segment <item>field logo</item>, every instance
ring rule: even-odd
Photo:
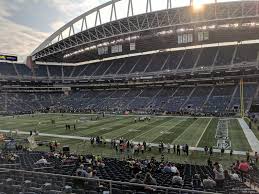
[[[231,141],[229,139],[228,132],[228,128],[229,120],[227,119],[220,119],[218,122],[216,132],[215,138],[217,139],[217,148],[222,148],[227,149],[231,147]]]

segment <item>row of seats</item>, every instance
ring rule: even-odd
[[[214,86],[181,87],[147,88],[124,89],[112,90],[92,90],[72,91],[69,95],[65,95],[60,92],[53,93],[0,93],[0,105],[1,109],[11,113],[42,111],[50,110],[61,111],[84,112],[88,110],[104,111],[124,111],[126,110],[152,112],[172,112],[205,113],[215,113],[234,112],[239,110],[240,100],[240,93],[238,85],[218,85]],[[258,86],[254,83],[244,85],[244,100],[245,110],[249,110],[249,109]]]
[[[178,112],[180,111],[192,113],[215,113],[234,112],[239,110],[240,99],[239,86],[237,85],[214,85],[210,86],[184,87],[173,88],[175,87],[153,88],[142,88],[115,90],[85,90],[72,92],[68,95],[65,95],[59,92],[55,93],[0,93],[0,97],[1,101],[0,106],[2,110],[5,110],[10,113],[16,113],[49,110],[54,110],[80,112],[84,112],[88,110],[93,110],[100,111],[104,110],[113,111],[123,111],[127,110],[151,112],[151,111],[160,112]],[[249,109],[258,86],[254,83],[244,85],[244,100],[245,110],[249,110]]]
[[[32,71],[24,64],[17,64],[1,63],[0,68],[0,74],[8,76],[30,76],[34,75],[38,77],[69,77],[100,76],[120,74],[136,74],[146,72],[152,72],[178,70],[197,68],[207,69],[213,66],[227,66],[232,64],[253,62],[257,61],[257,57],[259,49],[259,44],[239,44],[241,45],[202,48],[169,52],[158,53],[150,55],[136,56],[128,58],[102,62],[74,67],[68,66],[40,65]]]
[[[20,164],[20,169],[26,170],[28,172],[15,171],[14,169],[9,171],[4,170],[0,171],[0,191],[8,193],[30,192],[39,193],[51,193],[56,194],[61,193],[65,193],[64,190],[70,190],[75,193],[87,193],[90,189],[90,185],[84,185],[82,190],[82,182],[70,176],[75,175],[76,170],[79,166],[78,159],[73,159],[70,166],[64,165],[61,162],[59,166],[53,161],[57,160],[52,157],[47,157],[49,153],[39,152],[20,152],[16,154],[19,156],[15,161]],[[208,175],[214,179],[214,174],[211,167],[202,165],[180,164],[175,164],[183,179],[183,185],[176,185],[172,183],[173,173],[165,173],[160,170],[161,163],[157,161],[153,161],[152,172],[151,170],[152,176],[157,180],[157,185],[172,188],[193,190],[191,192],[185,191],[169,191],[168,193],[172,193],[192,194],[197,193],[194,191],[204,191],[203,185],[197,185],[193,184],[194,180],[197,180],[196,175],[199,174],[200,176],[199,180],[202,181],[202,179]],[[134,176],[128,161],[122,161],[112,158],[103,158],[102,160],[105,166],[93,166],[89,163],[85,163],[85,166],[90,166],[96,170],[99,179],[123,182],[129,182]],[[205,191],[227,193],[233,189],[239,189],[240,193],[256,193],[240,181],[225,181],[225,187],[223,191],[222,188],[216,188],[207,190]],[[124,193],[134,194],[136,190],[142,190],[138,187],[132,186],[126,184],[112,183],[112,191],[117,194]],[[40,159],[44,155],[50,163],[49,167],[44,166],[35,168],[34,162]],[[96,187],[94,191],[96,194],[99,189],[110,191],[109,184],[103,182],[101,188]],[[148,169],[148,167],[143,167],[141,173],[141,179],[144,179],[145,173]],[[167,193],[162,189],[158,189],[161,190],[153,193]],[[94,157],[88,154],[85,159],[91,159]],[[150,162],[151,161],[137,161],[143,164]],[[66,177],[59,177],[58,174],[65,175],[70,175]],[[52,173],[50,174],[39,174],[35,172]],[[34,171],[34,173],[29,171]],[[95,193],[90,191],[89,191],[91,193]]]

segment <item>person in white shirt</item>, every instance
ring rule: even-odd
[[[215,179],[216,185],[218,188],[222,188],[224,183],[225,176],[224,175],[224,170],[222,166],[222,165],[217,162],[215,162],[213,171],[215,175]]]
[[[171,168],[171,172],[174,173],[175,173],[179,172],[176,166],[174,165],[176,164],[172,164]]]

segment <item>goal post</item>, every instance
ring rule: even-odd
[[[244,118],[244,82],[242,77],[240,80],[240,114],[241,118]]]

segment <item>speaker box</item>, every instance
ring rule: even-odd
[[[65,154],[69,154],[70,153],[70,149],[69,146],[63,146],[63,153]]]

